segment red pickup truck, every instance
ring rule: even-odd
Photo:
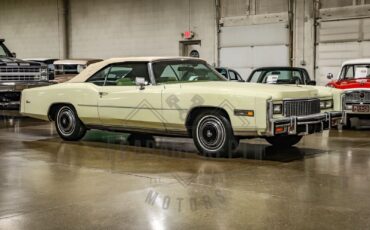
[[[345,113],[344,121],[346,126],[356,126],[361,125],[361,120],[370,120],[370,59],[358,59],[344,62],[340,73],[338,79],[333,80],[333,74],[328,74],[327,78],[332,80],[327,86],[336,88],[344,90],[342,98],[342,106]]]

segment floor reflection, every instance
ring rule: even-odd
[[[288,229],[298,226],[308,229],[318,228],[331,229],[334,223],[344,229],[364,229],[368,226],[370,158],[369,149],[369,132],[352,130],[340,132],[335,131],[306,136],[297,147],[285,149],[273,148],[263,140],[259,139],[242,141],[236,154],[231,158],[210,158],[199,156],[191,139],[156,137],[153,147],[131,147],[128,134],[97,131],[91,131],[81,142],[65,142],[59,138],[52,123],[23,118],[0,120],[0,229],[13,229],[19,227],[25,229],[42,229],[46,226],[65,226],[61,222],[74,226],[85,226],[89,228],[119,229],[161,227],[168,229],[177,229],[179,221],[185,223],[183,228],[189,228],[190,224],[199,223],[199,228],[243,229],[248,228],[267,229],[283,226]],[[154,205],[147,201],[148,194],[159,194]],[[179,212],[179,198],[183,203]],[[194,202],[198,205],[192,210]],[[150,218],[151,223],[146,222]]]
[[[75,152],[79,154],[85,154],[86,148],[97,148],[101,151],[108,152],[111,150],[117,150],[122,151],[122,155],[126,152],[140,154],[148,154],[162,156],[167,156],[176,158],[197,157],[197,151],[191,138],[175,138],[157,137],[154,139],[148,138],[148,142],[143,143],[139,143],[131,139],[132,135],[123,133],[119,133],[100,131],[89,131],[82,142],[64,142],[57,136],[52,123],[32,119],[13,116],[9,117],[0,117],[0,129],[7,129],[8,132],[20,133],[31,136],[43,136],[42,142],[25,142],[24,145],[31,149],[42,145],[46,150],[50,149],[51,153],[59,153],[64,149],[68,149],[69,152]],[[232,156],[226,157],[213,157],[207,159],[224,159],[231,158],[283,162],[287,162],[304,159],[306,157],[310,157],[327,152],[324,150],[298,147],[294,147],[283,149],[273,147],[262,141],[256,143],[253,141],[245,141],[243,140],[238,149]],[[333,132],[329,135],[337,137],[344,137],[342,132]],[[49,142],[59,143],[57,149],[53,149]],[[35,129],[39,126],[44,128]]]

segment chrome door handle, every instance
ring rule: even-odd
[[[106,92],[99,92],[100,97],[107,95],[109,94]]]

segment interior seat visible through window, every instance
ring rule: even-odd
[[[137,84],[135,82],[136,78],[144,78],[146,82],[150,82],[148,71],[147,63],[118,63],[120,64],[115,64],[108,66],[103,69],[99,71],[86,81],[101,86],[133,86]]]

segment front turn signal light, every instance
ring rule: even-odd
[[[243,116],[254,117],[254,111],[252,110],[235,110],[234,113],[235,116]]]

